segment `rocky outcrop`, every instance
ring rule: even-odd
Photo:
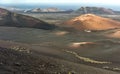
[[[32,9],[31,12],[39,12],[43,11],[39,8],[34,8],[36,9]]]

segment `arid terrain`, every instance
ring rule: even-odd
[[[19,14],[7,11],[8,10],[0,9],[0,59],[0,74],[120,74],[120,40],[120,21],[119,19],[120,15],[116,15],[98,14],[89,14],[69,13],[70,14],[62,13],[55,13],[57,14],[49,13],[51,14],[45,13],[31,13]],[[9,19],[12,21],[7,21]],[[6,12],[6,14],[3,13]]]

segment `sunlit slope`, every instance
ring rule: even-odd
[[[84,14],[86,15],[82,15],[74,18],[65,22],[65,24],[67,24],[69,26],[74,28],[78,30],[105,30],[109,29],[118,28],[120,27],[120,22],[116,21],[106,18],[101,17],[93,14]]]

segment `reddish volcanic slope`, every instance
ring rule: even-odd
[[[111,38],[120,38],[120,29],[117,30],[109,32],[106,34],[104,35]]]
[[[71,27],[73,27],[78,30],[104,30],[118,28],[120,27],[120,22],[112,20],[107,18],[102,18],[104,17],[97,16],[93,14],[84,14],[86,15],[82,15],[78,17],[72,19],[64,23]]]
[[[51,25],[45,22],[35,18],[28,16],[23,15],[10,12],[4,9],[0,8],[0,26],[5,26],[18,27],[25,27],[34,28],[45,29],[50,30],[48,29],[53,29],[56,27],[53,25]]]

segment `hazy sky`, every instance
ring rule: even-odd
[[[120,5],[120,0],[0,0],[0,4],[31,4],[32,2],[32,4],[36,3],[40,3],[53,4],[54,3],[55,4],[56,3],[63,4],[67,3],[65,4],[76,4],[74,3],[79,4],[83,3],[88,4],[100,4],[113,5]]]

